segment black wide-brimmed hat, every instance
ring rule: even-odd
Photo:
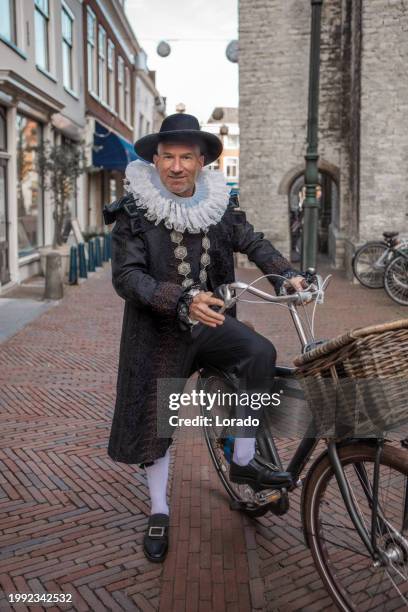
[[[164,118],[159,132],[146,135],[136,141],[134,148],[137,155],[146,161],[153,163],[153,156],[157,151],[158,142],[169,142],[199,144],[205,159],[204,164],[209,164],[216,160],[221,154],[223,147],[221,140],[214,134],[207,132],[201,130],[197,118],[191,115],[182,113],[177,113]]]

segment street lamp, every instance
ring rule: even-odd
[[[302,253],[302,270],[310,270],[313,274],[316,270],[318,227],[319,203],[316,197],[316,189],[318,182],[318,117],[319,95],[320,49],[321,19],[321,13],[323,0],[311,0],[312,15],[311,20],[311,34],[309,80],[308,118],[307,137],[307,151],[305,157],[306,162],[305,177],[306,196],[303,204],[304,208],[304,219]]]

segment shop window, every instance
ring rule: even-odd
[[[19,256],[27,255],[43,244],[43,191],[41,178],[38,168],[38,148],[42,142],[42,125],[31,118],[18,114],[17,119],[17,193],[18,215],[18,240]]]

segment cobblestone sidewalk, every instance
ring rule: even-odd
[[[209,610],[255,610],[288,611],[332,609],[303,541],[296,493],[289,514],[281,519],[265,517],[254,522],[231,510],[210,462],[202,437],[181,432],[172,448],[171,519],[171,550],[163,567],[145,560],[141,547],[148,511],[145,475],[138,469],[111,461],[105,452],[114,402],[123,302],[112,289],[110,265],[106,266],[80,287],[68,287],[64,300],[0,345],[1,384],[0,501],[1,546],[0,555],[0,610],[10,610],[9,595],[13,593],[72,593],[72,604],[48,604],[46,609],[59,610]],[[323,337],[335,336],[348,328],[405,317],[407,311],[391,302],[383,292],[374,292],[352,285],[337,272],[327,295],[327,301],[318,314],[317,333]],[[257,329],[276,344],[281,363],[289,364],[298,346],[288,313],[278,307],[242,305],[239,317],[253,321]],[[257,276],[252,270],[239,270],[238,277],[243,280]],[[289,453],[293,441],[279,440],[283,453]],[[17,610],[41,610],[44,606],[18,605]]]

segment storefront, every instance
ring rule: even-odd
[[[123,183],[125,176],[125,169],[128,163],[138,158],[131,143],[99,122],[94,120],[92,155],[92,170],[88,175],[88,200],[90,204],[89,209],[88,227],[90,232],[103,230],[102,208],[106,204],[123,195]]]

